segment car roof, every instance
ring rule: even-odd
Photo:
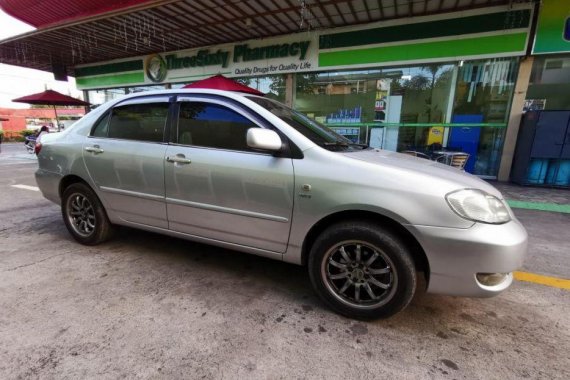
[[[174,89],[156,90],[140,92],[135,93],[126,95],[120,98],[120,100],[131,99],[139,97],[143,97],[155,95],[183,94],[202,94],[222,96],[235,99],[242,99],[247,96],[248,97],[260,97],[256,95],[239,92],[223,90],[211,89],[184,89]]]

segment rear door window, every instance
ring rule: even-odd
[[[108,124],[108,137],[112,138],[141,141],[160,142],[164,141],[164,134],[168,113],[169,103],[154,103],[132,104],[122,106],[118,106],[113,109],[110,120]]]

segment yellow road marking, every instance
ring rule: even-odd
[[[570,290],[570,280],[566,279],[546,276],[531,273],[523,272],[514,272],[514,278],[519,281],[522,281],[535,283],[548,286],[562,289],[566,289]]]

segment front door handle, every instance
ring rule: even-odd
[[[184,158],[186,157],[182,154],[178,154],[174,156],[170,156],[166,157],[166,160],[169,162],[177,164],[190,164],[191,162],[191,160]]]
[[[91,147],[84,147],[85,151],[97,154],[103,153],[105,151],[98,146],[99,145],[95,145]]]

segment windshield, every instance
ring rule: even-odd
[[[356,144],[339,134],[303,114],[288,107],[278,102],[265,98],[254,96],[248,96],[246,97],[269,111],[295,129],[316,144],[330,150],[341,151],[346,151],[361,150],[367,147],[361,144]]]

